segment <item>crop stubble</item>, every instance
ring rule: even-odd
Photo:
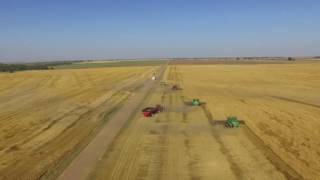
[[[184,102],[193,98],[199,97],[203,100],[210,100],[209,96],[203,96],[213,92],[208,92],[193,88],[190,72],[195,67],[191,66],[182,67],[178,66],[170,66],[167,71],[164,78],[168,82],[180,84],[184,90],[175,92],[163,87],[161,91],[157,90],[153,92],[145,102],[145,106],[152,105],[161,102],[166,108],[165,112],[151,118],[144,118],[138,113],[130,123],[114,141],[112,147],[108,150],[91,175],[89,179],[211,179],[215,177],[222,179],[297,179],[301,178],[298,174],[289,167],[284,165],[280,169],[279,164],[286,164],[283,162],[273,162],[275,156],[272,151],[267,155],[265,149],[267,149],[263,143],[256,142],[245,127],[238,129],[225,129],[221,126],[212,126],[208,118],[201,107],[187,107]],[[205,87],[212,81],[200,81],[196,79],[192,79]],[[214,107],[212,111],[214,118],[225,118],[225,116],[221,117],[215,115]],[[212,107],[209,101],[208,107],[211,111]],[[192,71],[196,73],[202,71]],[[230,114],[234,113],[230,110]]]
[[[0,144],[0,177],[10,179],[19,179],[23,178],[36,179],[46,176],[50,173],[54,173],[56,167],[61,164],[76,152],[80,150],[89,138],[107,119],[108,114],[115,110],[130,94],[130,89],[135,88],[140,82],[152,73],[153,67],[144,68],[136,67],[134,68],[122,68],[67,70],[41,71],[34,71],[22,72],[11,74],[0,74],[1,83],[0,88],[0,109],[0,135],[1,139]]]

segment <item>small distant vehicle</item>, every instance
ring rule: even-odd
[[[156,80],[156,76],[152,76],[152,80]]]
[[[191,106],[200,106],[201,104],[200,100],[198,99],[193,99],[191,104],[193,105]]]
[[[156,80],[157,78],[156,79],[156,74],[154,73],[152,77],[152,80]]]
[[[181,87],[179,85],[175,84],[174,84],[171,89],[174,90],[181,90]]]
[[[238,117],[231,116],[229,117],[228,117],[226,122],[225,123],[225,127],[227,128],[231,128],[240,127],[240,121],[236,118]]]
[[[142,114],[143,112],[144,117],[151,117],[158,113],[162,112],[164,111],[164,107],[163,106],[158,104],[159,105],[157,105],[154,107],[147,107],[142,110]]]

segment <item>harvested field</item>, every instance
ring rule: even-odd
[[[318,107],[319,103],[319,64],[307,64],[300,65],[291,64],[275,65],[192,65],[168,66],[164,80],[173,84],[179,84],[183,90],[173,91],[169,88],[160,86],[154,90],[141,108],[158,103],[164,104],[166,111],[151,118],[145,118],[138,112],[107,151],[88,179],[211,179],[215,177],[222,179],[312,179],[319,177],[319,143],[317,139],[319,131],[313,129],[313,124],[320,125],[316,118],[320,116]],[[247,124],[238,129],[227,129],[220,125],[215,125],[211,122],[225,120],[230,115],[237,116]],[[185,104],[193,98],[199,98],[207,104],[201,107],[190,107]]]
[[[315,179],[320,176],[320,141],[316,138],[320,136],[320,132],[315,128],[320,126],[320,63],[307,63],[303,64],[261,65],[214,65],[198,66],[192,65],[178,66],[177,68],[182,77],[186,95],[190,97],[196,97],[204,100],[213,115],[214,119],[224,119],[229,115],[237,116],[241,119],[245,120],[247,125],[263,140],[265,144],[273,150],[277,155],[306,179]]]
[[[10,74],[0,74],[0,143],[0,175],[1,179],[37,179],[58,171],[58,167],[63,167],[90,139],[108,119],[109,114],[113,113],[127,98],[135,89],[140,87],[146,78],[150,76],[156,67],[135,67],[129,68],[107,68],[72,70],[34,71],[21,72]]]
[[[9,179],[19,179],[23,178],[36,179],[56,178],[61,173],[60,179],[74,177],[81,173],[72,174],[80,169],[84,176],[75,179],[164,179],[169,180],[188,179],[317,179],[320,175],[320,143],[317,139],[320,135],[316,128],[320,125],[318,118],[320,114],[320,63],[299,61],[292,63],[268,64],[209,64],[203,65],[195,64],[187,65],[183,64],[166,66],[107,68],[58,70],[50,71],[34,71],[11,74],[0,74],[0,81],[5,83],[0,85],[1,116],[0,176]],[[157,104],[164,105],[165,111],[148,118],[142,116],[141,109]],[[240,128],[224,128],[224,122],[228,116],[236,116],[245,122]],[[151,73],[165,70],[164,76],[157,81],[150,81]],[[202,106],[190,106],[190,101],[195,98],[203,102]],[[179,86],[178,91],[170,88],[175,84]],[[90,167],[85,167],[89,161]]]

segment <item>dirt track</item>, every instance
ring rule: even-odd
[[[63,172],[59,177],[58,180],[67,180],[74,179],[78,180],[85,179],[93,169],[101,157],[108,148],[121,129],[130,118],[138,109],[141,103],[150,91],[159,81],[153,81],[150,79],[145,82],[141,88],[134,93],[133,97],[130,97],[126,104],[117,111],[109,120],[107,124],[101,129],[97,135],[83,150],[72,162]],[[166,67],[161,67],[159,74],[163,73]]]
[[[173,91],[165,87],[158,87],[148,98],[145,102],[145,106],[161,102],[166,107],[166,111],[163,113],[151,118],[145,118],[138,114],[135,117],[115,140],[112,146],[105,154],[88,179],[166,179],[170,180],[183,179],[211,179],[215,178],[222,179],[302,179],[299,175],[274,155],[245,127],[238,129],[226,129],[221,126],[212,126],[210,117],[205,113],[201,107],[190,107],[185,105],[185,101],[191,100],[184,95],[183,91]],[[183,84],[182,76],[176,71],[175,67],[171,67],[167,72],[165,79],[173,83]]]
[[[103,124],[108,121],[108,116],[114,112],[125,100],[136,87],[152,73],[153,68],[115,68],[111,69],[99,68],[101,69],[38,71],[29,71],[10,74],[0,74],[0,146],[0,179],[38,179],[50,176],[63,168],[66,163],[80,150],[87,144]]]

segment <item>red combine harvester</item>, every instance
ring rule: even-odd
[[[143,115],[146,117],[151,117],[155,114],[160,113],[158,112],[163,112],[164,108],[164,107],[160,105],[156,105],[155,107],[147,107],[142,110]]]

